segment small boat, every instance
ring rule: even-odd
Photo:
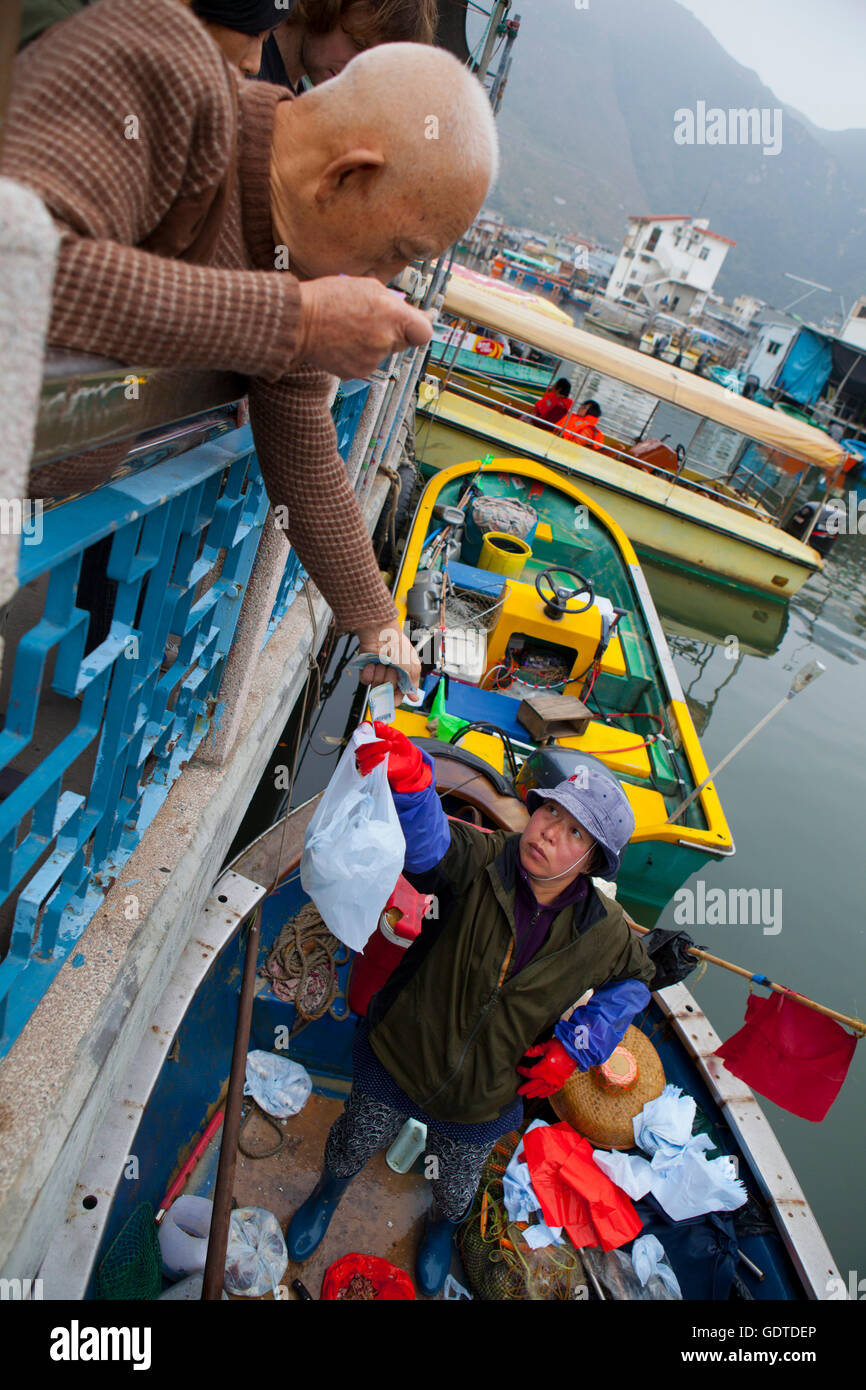
[[[261,935],[249,1038],[249,1050],[279,1051],[307,1068],[314,1091],[299,1114],[270,1128],[256,1111],[247,1117],[232,1192],[237,1205],[266,1208],[284,1229],[317,1180],[328,1129],[338,1114],[351,1084],[353,1035],[359,1017],[350,1005],[361,958],[344,951],[337,959],[329,1003],[325,994],[304,1015],[278,995],[263,969],[282,930],[311,908],[297,877],[304,834],[319,801],[316,796],[265,832],[235,859],[216,882],[189,945],[142,1042],[136,1061],[92,1144],[69,1208],[39,1273],[54,1298],[77,1300],[95,1297],[101,1290],[100,1278],[119,1250],[127,1258],[123,1278],[134,1285],[142,1248],[130,1239],[130,1231],[148,1230],[174,1180],[197,1154],[184,1194],[213,1199],[221,1135],[212,1133],[224,1106],[244,955],[243,919],[260,905]],[[721,1041],[685,983],[658,992],[636,1023],[654,1044],[667,1080],[695,1098],[702,1122],[720,1153],[732,1156],[749,1195],[748,1205],[733,1215],[738,1264],[735,1297],[772,1301],[822,1299],[843,1283],[813,1214],[778,1141],[750,1090],[711,1056]],[[392,1171],[380,1153],[367,1165],[336,1212],[325,1240],[307,1264],[287,1266],[276,1293],[283,1300],[297,1278],[316,1299],[327,1267],[350,1251],[372,1252],[411,1274],[430,1198],[420,1163],[403,1176]],[[464,1287],[470,1282],[455,1251],[451,1272]],[[684,1283],[688,1268],[670,1256],[675,1275]],[[706,1284],[711,1287],[713,1258],[707,1255]],[[592,1301],[595,1291],[585,1284],[579,1296]]]
[[[572,327],[548,322],[528,309],[502,302],[475,285],[452,280],[446,289],[446,312],[486,326],[571,364],[635,389],[647,405],[640,440],[605,433],[604,447],[589,449],[533,424],[523,399],[509,399],[505,388],[450,374],[446,382],[440,365],[420,387],[416,451],[426,474],[463,458],[473,447],[532,457],[570,475],[622,525],[641,557],[749,592],[786,599],[824,565],[817,550],[780,529],[807,468],[816,466],[831,482],[846,465],[847,453],[828,435],[789,416],[735,396],[717,384]],[[662,439],[650,439],[654,431],[664,432]]]
[[[572,667],[582,670],[586,653],[599,657],[593,685],[602,706],[659,712],[670,737],[666,760],[655,762],[656,791],[647,774],[648,749],[615,752],[623,733],[594,718],[584,735],[534,747],[514,717],[521,702],[451,674],[446,709],[483,726],[431,739],[427,712],[400,707],[396,722],[434,754],[437,787],[447,813],[488,829],[521,830],[528,818],[520,773],[545,759],[596,758],[623,780],[639,825],[616,888],[621,902],[636,891],[645,924],[657,899],[709,854],[733,851],[721,806],[711,786],[702,793],[700,818],[684,832],[657,819],[707,771],[634,553],[617,525],[570,482],[529,460],[490,460],[451,467],[429,483],[416,512],[394,594],[401,613],[418,604],[439,531],[442,572],[448,569],[458,596],[480,598],[482,610],[500,589],[481,672],[488,675],[519,633],[549,660],[574,644]],[[313,797],[254,840],[220,874],[103,1127],[94,1137],[67,1215],[39,1272],[58,1298],[104,1297],[112,1279],[133,1287],[154,1215],[187,1172],[185,1194],[213,1199],[235,1021],[245,968],[243,922],[260,912],[248,1048],[290,1056],[308,1071],[314,1090],[299,1114],[272,1124],[251,1106],[243,1123],[232,1187],[235,1203],[271,1211],[283,1230],[318,1178],[326,1136],[351,1086],[353,1036],[383,964],[330,944],[311,998],[298,980],[292,1001],[268,964],[275,944],[320,922],[298,879],[304,836],[320,798]],[[733,1218],[736,1260],[733,1297],[766,1300],[823,1299],[839,1273],[802,1191],[752,1092],[712,1057],[720,1041],[685,983],[657,992],[635,1024],[654,1044],[668,1081],[692,1096],[717,1152],[731,1156],[750,1200]],[[379,1153],[355,1180],[319,1249],[305,1265],[289,1264],[274,1295],[284,1299],[298,1278],[314,1299],[331,1264],[350,1251],[367,1251],[412,1274],[429,1198],[421,1160],[407,1173],[394,1172]],[[531,506],[536,515],[531,552],[518,577],[471,565],[474,536],[470,505],[480,499]],[[545,573],[550,575],[548,598],[567,607],[578,594],[582,613],[544,616]],[[444,666],[478,663],[455,649],[453,626],[445,628]],[[555,579],[554,568],[569,561],[582,568],[567,594]],[[652,877],[651,859],[667,863],[666,878],[647,893],[636,879]],[[599,634],[606,612],[616,614],[615,632],[600,653]],[[394,918],[384,913],[375,940],[397,941]],[[670,1261],[681,1282],[693,1277],[695,1257]],[[455,1249],[451,1273],[464,1287],[471,1281]],[[712,1288],[716,1254],[708,1250],[702,1278]],[[533,651],[524,650],[518,671],[532,681]],[[516,778],[506,762],[507,747],[522,762]],[[572,1297],[597,1297],[585,1283]],[[462,498],[466,523],[452,510]]]
[[[509,798],[522,794],[542,775],[559,782],[585,760],[596,760],[621,781],[634,811],[637,827],[618,878],[620,896],[642,920],[655,919],[677,889],[703,862],[734,853],[732,836],[712,782],[680,822],[667,819],[709,773],[644,575],[627,537],[609,515],[570,480],[525,457],[456,464],[436,473],[423,492],[407,541],[395,588],[397,612],[429,666],[421,708],[399,707],[395,724],[410,737],[426,739],[430,752],[464,759]],[[581,730],[536,739],[523,721],[523,701],[547,692],[586,701],[587,718]],[[517,552],[495,551],[472,519],[493,502],[527,518],[527,541],[503,537],[496,544],[512,545]],[[447,743],[429,738],[443,700],[447,716],[473,726]],[[459,518],[432,569],[429,557],[454,510]],[[481,794],[480,784],[463,792],[471,806]],[[438,669],[432,648],[441,641]],[[563,597],[550,603],[552,585]],[[454,590],[441,604],[442,586]]]

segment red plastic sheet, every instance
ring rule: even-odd
[[[592,1145],[566,1122],[530,1131],[524,1137],[524,1150],[534,1191],[538,1197],[546,1223],[550,1226],[562,1226],[576,1248],[599,1245],[606,1251],[617,1248],[633,1239],[642,1228],[642,1222],[630,1200],[594,1163]]]
[[[324,1276],[321,1297],[323,1301],[336,1301],[339,1291],[347,1285],[355,1275],[359,1274],[371,1281],[376,1287],[376,1301],[415,1301],[415,1291],[411,1280],[405,1272],[384,1259],[359,1253],[349,1253],[330,1266]]]
[[[756,1091],[790,1112],[814,1122],[822,1121],[844,1082],[857,1040],[834,1020],[809,1008],[790,996],[774,993],[767,997],[749,994],[744,1026],[719,1047],[715,1055],[723,1060],[728,1070]]]

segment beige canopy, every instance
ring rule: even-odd
[[[781,412],[740,397],[712,381],[699,377],[645,354],[566,324],[561,324],[475,284],[452,276],[446,288],[444,308],[448,313],[483,324],[549,354],[590,368],[743,434],[771,448],[832,472],[846,461],[846,451],[828,435]]]

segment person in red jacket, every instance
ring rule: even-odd
[[[567,378],[561,377],[544,394],[536,403],[533,412],[534,416],[550,425],[556,425],[572,410],[573,400],[570,395],[571,387]]]
[[[588,444],[595,449],[604,445],[604,435],[598,427],[601,411],[599,405],[593,399],[585,402],[578,410],[569,414],[562,422],[561,429],[563,439],[582,444]]]

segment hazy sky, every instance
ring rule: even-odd
[[[706,26],[728,53],[744,66],[752,68],[781,101],[797,108],[817,125],[829,129],[866,128],[866,80],[863,73],[866,60],[866,0],[678,0]]]

